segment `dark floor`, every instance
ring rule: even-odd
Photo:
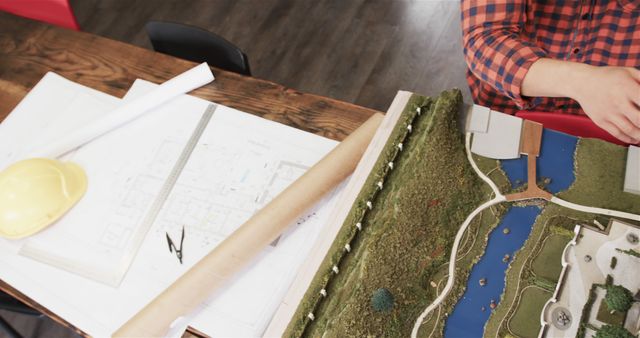
[[[467,88],[464,77],[465,65],[462,56],[458,1],[351,0],[147,0],[72,0],[82,30],[151,49],[143,27],[148,20],[166,20],[196,25],[221,35],[242,48],[249,57],[254,76],[276,82],[298,90],[322,95],[385,111],[398,89],[409,90],[429,95],[454,87]]]
[[[465,79],[465,66],[462,54],[458,1],[390,0],[126,0],[71,0],[81,27],[85,31],[150,48],[143,25],[149,20],[166,20],[196,25],[221,35],[242,48],[249,57],[253,76],[273,81],[298,90],[330,97],[385,111],[398,90],[408,90],[433,96],[442,90],[457,87],[462,88],[466,101],[470,101]],[[0,311],[0,315],[11,322],[26,337],[75,337],[74,333],[65,329],[49,319],[39,319]]]

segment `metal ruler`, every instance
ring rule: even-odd
[[[136,231],[129,246],[129,249],[123,257],[121,268],[114,277],[120,279],[114,284],[119,284],[122,279],[129,268],[147,234],[163,207],[177,181],[188,161],[199,140],[217,108],[217,104],[210,104],[206,109],[171,171],[142,222]]]

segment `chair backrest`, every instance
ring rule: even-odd
[[[0,10],[17,15],[67,28],[78,31],[80,28],[68,0],[0,0]]]
[[[619,140],[603,129],[598,126],[587,116],[557,113],[543,112],[535,112],[521,111],[515,114],[521,118],[541,123],[546,128],[556,130],[568,134],[581,137],[596,138],[620,145],[629,145]]]
[[[26,314],[31,315],[39,315],[42,314],[38,311],[19,301],[5,292],[0,290],[0,309],[18,313]]]
[[[197,27],[177,23],[154,21],[147,22],[146,29],[150,40],[155,51],[196,62],[206,62],[211,66],[234,72],[241,74],[250,76],[251,74],[247,57],[238,47],[218,35]]]

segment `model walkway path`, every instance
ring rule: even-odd
[[[514,200],[509,197],[514,195],[505,196],[501,194],[495,183],[480,170],[473,159],[470,149],[471,133],[466,133],[465,144],[467,158],[477,175],[491,187],[495,196],[494,198],[486,202],[477,208],[465,219],[456,235],[450,257],[447,282],[443,290],[438,296],[420,315],[416,320],[411,335],[412,338],[416,338],[420,327],[427,316],[441,304],[448,295],[453,287],[455,280],[456,258],[462,237],[473,219],[484,210],[492,206],[508,200]],[[563,200],[555,196],[546,199],[550,202],[567,208],[584,212],[640,221],[640,215],[613,210],[580,205]],[[538,198],[537,196],[532,198],[526,198],[521,200]],[[529,177],[529,182],[536,179]],[[533,162],[529,161],[530,165]],[[535,160],[532,164],[535,165]]]

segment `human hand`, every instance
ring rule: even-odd
[[[573,85],[574,93],[570,96],[579,103],[587,115],[599,126],[623,142],[634,144],[640,143],[640,70],[630,67],[600,67],[591,66],[584,68],[581,76],[576,76],[577,81]]]

